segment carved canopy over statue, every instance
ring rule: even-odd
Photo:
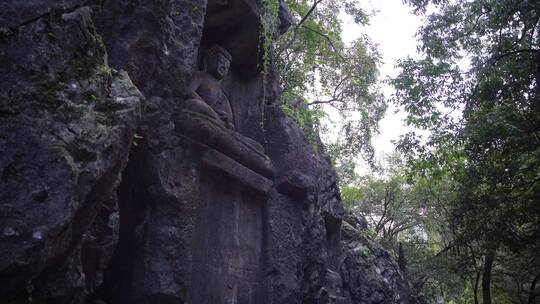
[[[213,45],[206,52],[204,56],[203,71],[196,72],[189,86],[188,100],[183,101],[181,112],[176,120],[176,125],[180,132],[193,140],[206,145],[222,153],[250,169],[273,180],[274,170],[270,160],[264,153],[264,149],[259,143],[236,132],[231,105],[227,96],[221,86],[221,81],[227,76],[232,59],[228,51],[218,45]]]

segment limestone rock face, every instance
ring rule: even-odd
[[[114,249],[118,234],[118,216],[115,189],[127,160],[133,136],[140,117],[142,97],[125,72],[118,72],[107,66],[105,48],[93,25],[91,7],[64,7],[60,10],[18,21],[18,26],[2,32],[0,40],[0,63],[2,70],[0,77],[0,260],[0,297],[6,301],[51,301],[57,303],[81,303],[102,281],[102,274]],[[18,7],[20,18],[43,8],[45,13],[55,8],[54,2],[45,10],[45,0],[37,7],[31,6],[29,2],[12,3],[9,11]],[[1,21],[10,22],[12,16]]]
[[[87,1],[83,0],[49,0],[51,1],[35,0],[22,1],[14,0],[5,0],[0,3],[0,14],[1,26],[5,29],[11,29],[16,30],[21,26],[30,23],[47,15],[52,12],[68,12],[72,11],[76,8],[80,7]]]
[[[259,0],[193,0],[21,1],[9,0],[0,4],[0,203],[0,298],[7,303],[133,303],[137,304],[164,303],[258,303],[416,303],[402,274],[393,270],[395,262],[369,241],[358,243],[355,230],[343,222],[344,213],[335,174],[320,142],[308,141],[302,129],[281,111],[276,73],[272,64],[264,77],[261,71]],[[182,107],[193,73],[202,69],[201,56],[212,44],[220,44],[232,54],[231,70],[219,87],[230,102],[235,127],[233,132],[200,118],[206,131],[201,133]],[[282,33],[293,21],[281,0],[278,30]],[[360,245],[374,252],[373,259],[361,255]],[[245,157],[245,153],[258,153],[258,158]],[[257,158],[269,163],[257,167]],[[246,145],[235,150],[236,141]]]
[[[425,303],[413,291],[409,285],[405,274],[400,270],[397,262],[382,247],[365,236],[363,226],[365,219],[358,218],[351,214],[347,214],[346,220],[342,224],[342,230],[344,254],[344,260],[341,268],[342,276],[345,288],[350,295],[353,303],[371,304],[380,303],[397,303],[401,304],[418,303]]]

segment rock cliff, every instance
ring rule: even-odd
[[[405,278],[389,255],[363,236],[360,228],[346,222],[334,171],[320,144],[309,143],[301,129],[281,111],[274,67],[261,74],[260,3],[254,0],[106,0],[4,1],[0,3],[0,230],[0,298],[6,303],[418,303]],[[232,107],[233,129],[221,126],[218,119],[211,119],[186,106],[194,73],[203,68],[204,54],[215,43],[228,50],[232,59],[230,71],[219,87]],[[279,30],[285,30],[290,20],[282,2]]]

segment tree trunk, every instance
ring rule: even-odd
[[[486,255],[484,261],[484,265],[482,279],[483,304],[491,304],[491,295],[490,291],[491,275],[493,263],[495,256],[495,250],[490,250]]]
[[[536,92],[537,98],[533,99],[532,103],[532,107],[538,114],[540,111],[540,62],[540,51],[539,49],[536,53],[536,71],[535,75],[536,81]]]
[[[533,304],[535,303],[536,295],[537,295],[535,292],[536,286],[538,282],[540,279],[540,273],[538,273],[533,280],[531,284],[531,286],[529,292],[528,304]]]
[[[404,250],[401,242],[399,243],[398,254],[398,264],[399,268],[403,271],[406,271],[406,262]]]
[[[474,304],[479,304],[478,295],[478,290],[481,273],[480,271],[477,271],[475,281],[473,286],[474,298]]]

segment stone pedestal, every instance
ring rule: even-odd
[[[209,149],[201,159],[202,169],[200,179],[199,202],[195,226],[193,233],[193,264],[190,293],[188,298],[190,303],[228,304],[233,303],[262,303],[263,247],[263,219],[262,210],[266,200],[265,193],[272,187],[272,181],[254,172],[215,150]]]

